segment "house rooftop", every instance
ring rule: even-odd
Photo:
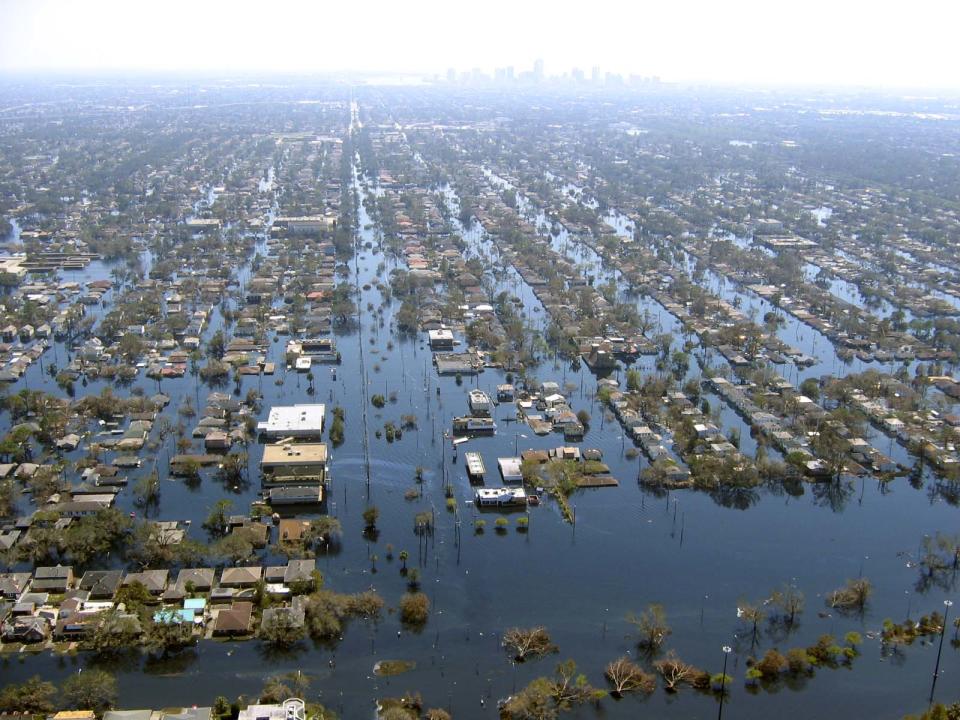
[[[238,602],[230,608],[219,611],[216,618],[215,627],[215,631],[219,633],[247,633],[250,629],[250,624],[252,613],[252,604],[249,602]]]
[[[151,720],[154,711],[147,709],[140,710],[117,710],[104,712],[103,720]]]
[[[253,584],[259,581],[262,575],[262,566],[251,566],[245,567],[226,568],[222,571],[221,580],[221,585]]]
[[[327,446],[323,443],[285,443],[265,446],[261,466],[265,468],[286,466],[292,464],[302,465],[307,464],[325,464],[327,460]]]
[[[259,432],[269,436],[280,437],[288,436],[292,437],[319,436],[323,429],[325,410],[325,404],[297,404],[290,406],[278,406],[272,407],[267,420],[258,424],[257,428]]]

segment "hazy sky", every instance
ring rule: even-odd
[[[530,68],[536,58],[544,58],[547,75],[566,73],[573,66],[660,76],[667,81],[699,80],[736,83],[959,87],[960,77],[953,36],[960,25],[960,2],[949,0],[665,0],[650,2],[635,0],[535,0],[313,0],[0,0],[0,71],[50,69],[269,71],[402,71],[444,73],[448,67],[491,69],[512,64],[518,72]]]

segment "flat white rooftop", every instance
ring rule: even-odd
[[[523,477],[521,467],[521,458],[517,457],[500,457],[498,460],[499,469],[505,482],[511,482],[522,481]]]
[[[332,225],[335,218],[322,215],[311,215],[309,216],[282,216],[275,218],[275,222],[283,224],[284,223],[319,223]]]
[[[265,446],[261,465],[261,469],[272,469],[296,466],[304,467],[311,466],[324,466],[327,460],[327,448],[325,443],[303,443],[301,444],[278,444]]]
[[[258,431],[265,435],[273,437],[318,437],[322,434],[325,414],[325,404],[297,404],[290,406],[276,406],[271,408],[267,420],[258,424]]]
[[[526,491],[522,488],[511,488],[503,487],[501,488],[477,488],[475,496],[475,500],[478,505],[501,505],[522,504],[526,504]]]

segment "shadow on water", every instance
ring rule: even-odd
[[[192,668],[200,658],[197,650],[193,648],[188,648],[177,652],[157,655],[153,654],[148,654],[143,663],[143,672],[148,675],[161,676],[171,676],[182,675]]]
[[[811,484],[811,495],[818,506],[829,508],[833,513],[842,513],[855,494],[856,488],[853,482],[842,478],[835,480],[815,483]]]

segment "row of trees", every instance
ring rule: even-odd
[[[39,676],[33,676],[21,684],[6,685],[0,693],[0,712],[25,713],[31,715],[48,716],[58,709],[71,710],[93,710],[99,713],[114,706],[117,699],[117,680],[109,673],[96,669],[87,669],[70,676],[59,688],[51,682],[44,680]]]

